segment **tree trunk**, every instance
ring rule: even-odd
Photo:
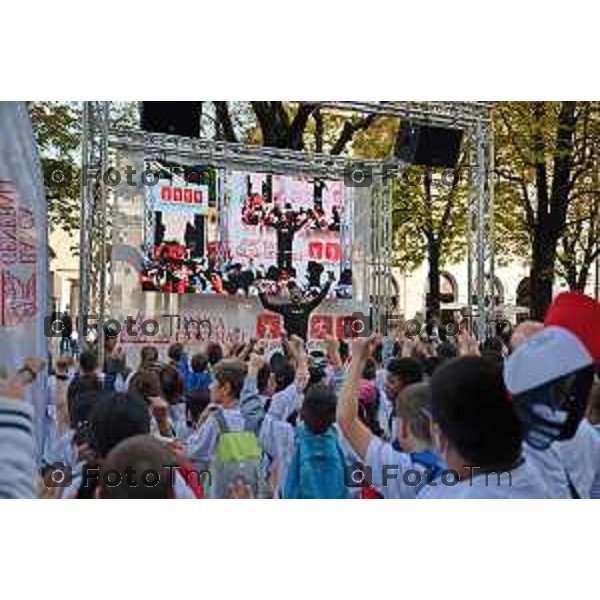
[[[590,265],[588,264],[583,264],[579,272],[575,286],[571,287],[571,291],[577,291],[583,293],[585,292],[585,290],[589,275],[589,271]]]
[[[429,289],[429,293],[427,299],[426,316],[428,321],[435,319],[439,320],[440,306],[440,255],[439,246],[434,240],[428,240],[428,253],[429,271],[428,275]]]
[[[531,319],[543,321],[546,311],[552,300],[555,269],[555,260],[557,243],[557,239],[548,235],[539,227],[535,233],[533,242],[532,263],[530,274]]]
[[[578,284],[577,282],[578,278],[576,266],[573,262],[569,261],[564,267],[565,273],[564,271],[565,278],[571,290],[575,290]]]

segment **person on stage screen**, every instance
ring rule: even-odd
[[[328,293],[334,278],[330,272],[329,279],[317,296],[311,299],[304,299],[302,293],[301,289],[296,286],[291,287],[290,292],[290,300],[288,301],[276,304],[268,300],[266,294],[260,293],[259,298],[264,308],[282,315],[284,320],[284,328],[290,336],[296,335],[306,341],[307,340],[308,326],[310,314],[321,303]]]

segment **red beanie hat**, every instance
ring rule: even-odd
[[[556,297],[548,309],[545,319],[545,326],[557,326],[565,328],[575,335],[586,347],[588,351],[596,361],[600,361],[600,303],[588,296],[577,292],[563,292]]]

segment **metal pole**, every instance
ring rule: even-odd
[[[488,254],[491,289],[488,311],[491,320],[496,321],[495,250],[495,232],[494,209],[495,198],[494,197],[494,185],[495,179],[494,170],[495,166],[494,159],[494,138],[492,125],[491,122],[485,126],[485,151],[487,159],[484,173],[485,179],[486,201],[486,215],[484,215],[484,225],[487,229],[486,251]],[[486,325],[486,335],[491,333]]]
[[[80,348],[84,345],[85,337],[84,317],[89,311],[89,289],[90,249],[88,224],[90,207],[89,188],[87,180],[89,164],[89,128],[90,122],[89,103],[84,100],[82,115],[81,155],[80,194],[80,267],[79,271],[80,283],[78,326],[78,333]]]
[[[101,171],[98,189],[100,195],[99,202],[99,219],[100,255],[98,313],[98,325],[97,348],[98,363],[101,369],[104,370],[105,351],[104,347],[105,337],[104,327],[103,326],[106,319],[106,284],[107,262],[107,246],[106,242],[107,222],[107,187],[105,181],[105,175],[108,169],[108,148],[109,102],[102,102],[100,119],[101,123]]]

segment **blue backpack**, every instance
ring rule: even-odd
[[[296,449],[287,473],[283,489],[283,498],[300,499],[347,499],[351,498],[349,490],[345,484],[344,475],[346,462],[339,445],[336,431],[332,426],[324,434],[315,434],[307,430],[302,424],[297,427],[296,442]]]

